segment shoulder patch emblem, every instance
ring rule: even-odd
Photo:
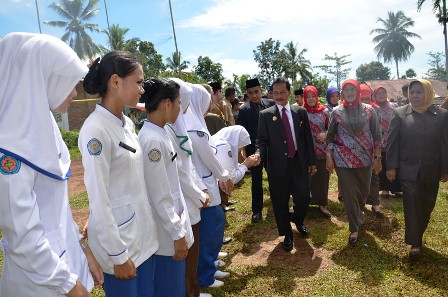
[[[233,155],[231,150],[228,151],[228,155],[231,159]]]
[[[149,161],[154,162],[159,162],[161,158],[161,152],[157,149],[153,149],[148,153]]]
[[[21,162],[17,159],[13,157],[7,155],[3,155],[0,159],[0,172],[5,175],[14,174],[18,172],[19,172],[21,166]]]
[[[93,138],[88,142],[87,147],[88,151],[90,155],[100,155],[102,150],[102,146],[101,142],[97,139],[95,138]]]
[[[202,131],[197,131],[198,138],[199,137],[204,137],[205,135],[206,134]]]

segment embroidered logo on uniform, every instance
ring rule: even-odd
[[[233,155],[231,150],[228,151],[228,155],[231,159]]]
[[[152,162],[159,162],[161,158],[161,152],[157,149],[152,149],[148,154],[149,160]]]
[[[102,150],[102,146],[101,142],[97,139],[95,138],[93,138],[88,142],[87,147],[88,151],[90,155],[100,155]]]
[[[204,137],[205,136],[205,132],[201,131],[197,131],[198,138],[199,137]]]
[[[277,120],[277,117],[275,116],[273,116],[272,120],[275,121]]]
[[[15,158],[10,156],[5,155],[0,158],[0,169],[1,173],[6,175],[10,174],[14,174],[18,172],[19,171],[21,166],[21,162]]]

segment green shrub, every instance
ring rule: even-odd
[[[62,137],[64,141],[69,149],[76,148],[78,147],[78,143],[79,131],[75,130],[69,131],[63,131],[61,130]]]

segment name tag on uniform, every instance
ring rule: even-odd
[[[120,142],[119,145],[121,147],[132,152],[132,153],[136,153],[136,149],[135,149],[128,145],[122,142]]]

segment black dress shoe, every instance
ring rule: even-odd
[[[285,236],[284,240],[282,245],[284,250],[287,252],[291,251],[293,248],[293,237],[291,236]]]
[[[350,245],[355,245],[357,243],[358,239],[357,237],[349,237],[349,240],[348,241]]]
[[[383,212],[380,209],[376,210],[372,205],[372,208],[371,209],[373,214],[375,214],[375,216],[379,218],[383,218],[384,216]]]
[[[252,216],[252,222],[255,223],[259,222],[260,221],[262,217],[261,218],[261,213],[253,213]]]
[[[232,238],[230,237],[223,237],[223,244],[227,244],[231,242],[232,240]]]
[[[235,200],[230,200],[227,202],[227,206],[232,205],[237,203],[237,201]]]
[[[327,212],[322,211],[322,210],[319,206],[318,208],[319,212],[323,215],[328,218],[331,218],[332,215],[331,214],[328,210]]]
[[[226,206],[222,209],[226,212],[228,211],[232,211],[235,210],[235,207],[231,206]]]
[[[297,231],[299,231],[303,236],[307,236],[310,232],[309,231],[305,225],[301,225],[303,226],[297,227]]]

